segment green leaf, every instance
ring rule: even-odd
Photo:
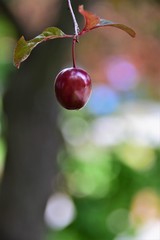
[[[110,26],[118,28],[124,31],[130,35],[131,37],[135,37],[136,34],[134,30],[131,28],[125,25],[117,23],[115,23],[111,21],[99,18],[98,16],[92,13],[85,10],[84,9],[82,4],[80,7],[79,5],[79,11],[83,16],[85,20],[85,24],[83,30],[78,34],[81,35],[87,32],[96,28],[108,26]]]
[[[32,50],[39,44],[45,41],[58,38],[70,38],[74,36],[70,35],[67,35],[58,28],[54,27],[48,27],[50,28],[46,28],[41,34],[30,40],[26,41],[24,37],[23,36],[18,40],[17,45],[14,52],[14,65],[18,68],[19,68],[21,63],[27,59],[31,53]]]
[[[100,22],[93,28],[101,27],[110,26],[118,28],[124,31],[130,35],[131,37],[135,37],[136,34],[134,30],[131,28],[123,24],[114,23],[114,22],[103,19],[100,19]]]

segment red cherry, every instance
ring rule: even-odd
[[[89,98],[91,91],[91,79],[87,72],[82,69],[73,67],[71,68],[67,68],[61,71],[57,76],[55,80],[55,93],[58,101],[64,108],[72,110],[79,109],[83,107],[85,105]]]

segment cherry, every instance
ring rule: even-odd
[[[62,70],[57,76],[55,80],[55,91],[56,97],[58,101],[64,108],[72,110],[81,109],[87,102],[89,98],[91,91],[91,79],[87,72],[80,68],[73,67],[71,68],[67,68]]]

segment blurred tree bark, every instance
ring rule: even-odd
[[[55,76],[66,60],[71,40],[62,39],[56,40],[43,44],[34,50],[29,60],[22,64],[20,70],[13,72],[10,78],[10,85],[4,97],[4,109],[6,116],[8,126],[7,133],[7,152],[5,168],[1,186],[0,199],[0,240],[40,240],[44,239],[45,228],[43,218],[46,203],[52,191],[55,174],[57,170],[56,161],[57,150],[60,142],[60,136],[58,132],[56,124],[57,114],[57,104],[54,98],[53,84]],[[60,27],[65,32],[73,33],[72,21],[67,8],[66,1],[62,4],[63,1],[59,1],[61,8],[58,19],[54,22],[54,26]],[[15,25],[20,34],[24,34],[26,38],[31,38],[30,34],[25,32],[15,18],[9,10],[7,5],[0,1],[0,6]],[[78,4],[73,1],[74,9],[77,9]]]

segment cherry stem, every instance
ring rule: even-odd
[[[77,41],[77,37],[76,34],[73,38],[72,43],[72,57],[73,63],[73,67],[76,68],[76,64],[75,55],[75,45]]]

